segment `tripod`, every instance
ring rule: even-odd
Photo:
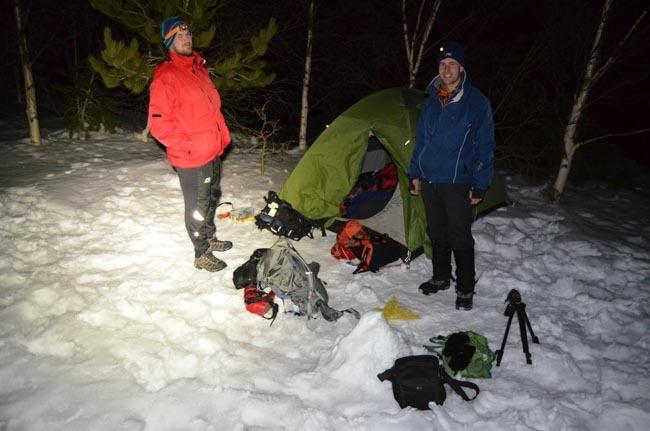
[[[529,320],[525,310],[526,305],[522,302],[521,297],[518,291],[513,288],[509,293],[505,302],[508,302],[504,315],[509,317],[501,346],[500,350],[496,352],[497,358],[496,365],[500,366],[513,317],[516,313],[518,321],[523,351],[526,357],[527,364],[532,364],[531,353],[529,352],[528,343],[527,330],[530,331],[532,342],[539,345],[539,340],[535,335],[533,331]]]

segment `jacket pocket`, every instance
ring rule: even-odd
[[[198,160],[204,161],[209,159],[218,154],[218,144],[216,136],[216,130],[205,132],[192,135],[192,144],[189,153],[190,159],[200,161]]]

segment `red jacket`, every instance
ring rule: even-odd
[[[182,56],[169,50],[170,60],[159,65],[155,70],[150,89],[149,116],[148,120],[151,134],[166,147],[168,160],[173,167],[190,168],[202,166],[222,154],[231,141],[230,134],[221,111],[221,102],[220,95],[210,79],[208,72],[204,65],[206,61],[195,51],[191,56]]]

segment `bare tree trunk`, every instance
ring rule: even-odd
[[[25,92],[26,111],[30,132],[30,143],[35,146],[41,145],[41,139],[39,122],[37,110],[36,95],[30,60],[29,59],[26,37],[22,24],[22,14],[19,0],[13,0],[17,29],[18,43],[23,72]]]
[[[22,81],[20,75],[20,67],[19,65],[14,68],[13,67],[15,77],[17,96],[16,100],[18,104],[22,104],[23,103],[23,99],[22,92],[23,94]]]
[[[408,21],[406,11],[406,0],[401,0],[402,23],[405,46],[409,70],[409,88],[413,88],[419,70],[425,47],[429,37],[439,9],[443,0],[435,0],[430,12],[424,24],[422,22],[424,10],[427,0],[422,0],[419,7],[416,22],[414,26],[412,34],[409,34]]]
[[[581,87],[575,99],[563,138],[564,149],[557,176],[553,187],[549,194],[551,202],[558,203],[566,185],[576,150],[588,143],[596,141],[609,136],[621,136],[643,132],[648,129],[627,133],[610,134],[596,138],[580,141],[575,140],[577,127],[583,116],[584,111],[587,105],[588,98],[593,87],[615,61],[620,48],[627,40],[647,13],[645,10],[637,19],[617,46],[613,53],[603,65],[597,68],[601,55],[603,43],[603,33],[609,19],[612,0],[605,0],[603,7],[599,24],[593,42]]]
[[[305,63],[305,68],[303,81],[301,107],[300,127],[299,136],[299,148],[302,152],[306,150],[306,144],[307,124],[309,111],[308,98],[308,94],[311,71],[312,48],[313,30],[315,0],[310,0],[309,7],[308,32],[307,37],[307,45]]]

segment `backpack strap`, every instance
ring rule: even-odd
[[[392,381],[392,380],[394,377],[393,369],[395,367],[388,369],[381,373],[377,375],[377,378],[382,382],[386,380]]]
[[[372,239],[367,239],[363,241],[362,261],[364,262],[364,266],[369,269],[370,267],[370,262],[372,261],[374,250],[374,245],[372,241]]]
[[[330,321],[335,321],[339,319],[344,313],[348,313],[353,315],[356,319],[360,319],[360,315],[358,311],[353,308],[350,308],[342,310],[337,310],[331,307],[322,300],[319,299],[316,303],[316,306],[325,320]]]
[[[470,401],[474,399],[478,396],[480,391],[478,386],[472,382],[461,381],[454,379],[447,374],[442,366],[440,366],[440,377],[442,382],[447,384],[462,398],[466,401]],[[463,387],[475,390],[475,395],[470,399],[462,388]]]
[[[363,231],[361,233],[356,235],[351,238],[352,243],[352,247],[360,247],[361,251],[357,256],[360,261],[356,269],[353,273],[354,274],[370,271],[373,272],[377,272],[380,268],[385,266],[387,262],[373,262],[373,258],[375,257],[375,246],[383,250],[383,247],[388,245],[390,241],[390,237],[386,234],[381,234]],[[393,261],[397,259],[401,257],[396,257]]]
[[[444,348],[447,336],[440,335],[433,337],[431,337],[429,341],[433,344],[423,346],[429,351],[436,354],[441,361],[442,359],[442,351]]]
[[[317,228],[318,227],[321,231],[322,237],[325,237],[326,235],[325,223],[321,221],[317,222],[315,222]]]
[[[361,248],[361,252],[357,256],[360,262],[357,267],[353,273],[354,274],[360,273],[368,271],[370,267],[369,265],[372,259],[373,251],[373,246],[371,238],[365,231],[358,234],[351,237],[349,243],[349,248],[353,248],[357,247]]]

